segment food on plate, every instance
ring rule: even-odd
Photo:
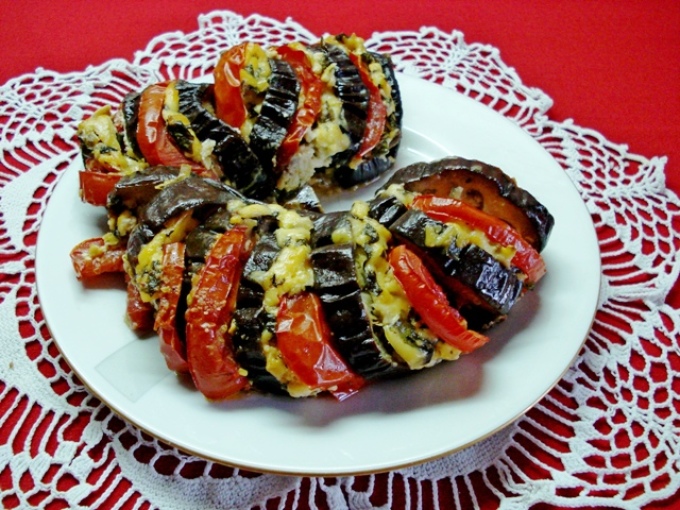
[[[215,68],[213,84],[171,80],[126,95],[116,113],[105,107],[81,123],[78,132],[85,169],[80,173],[81,199],[106,208],[108,232],[74,246],[71,255],[76,277],[84,281],[106,273],[120,273],[127,287],[127,322],[134,331],[158,333],[159,350],[170,370],[188,375],[206,399],[219,401],[250,391],[300,398],[328,394],[342,401],[373,381],[403,376],[477,350],[488,342],[487,330],[507,318],[515,304],[547,274],[542,252],[555,222],[545,207],[499,168],[457,156],[415,164],[396,170],[369,201],[357,200],[346,211],[324,212],[317,195],[374,180],[394,164],[400,140],[403,111],[396,78],[389,58],[367,50],[359,37],[340,35],[309,45],[294,43],[269,49],[248,41],[223,52]]]
[[[80,174],[81,193],[84,200],[95,205],[105,205],[107,194],[121,177],[136,173],[149,166],[188,167],[194,174],[219,180],[250,198],[281,200],[312,182],[318,189],[338,187],[349,188],[375,179],[394,164],[401,139],[403,108],[393,65],[389,57],[366,49],[363,40],[356,35],[326,36],[315,44],[292,43],[266,48],[254,42],[241,43],[222,53],[214,69],[214,83],[194,83],[179,79],[155,83],[127,95],[115,111],[108,106],[99,110],[79,125],[78,134],[85,168]]]

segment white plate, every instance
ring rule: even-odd
[[[561,377],[577,355],[592,322],[597,303],[600,278],[600,261],[597,241],[590,216],[567,175],[537,142],[496,112],[450,90],[412,77],[399,75],[405,108],[405,134],[397,166],[454,155],[479,159],[504,169],[549,208],[557,222],[544,254],[549,273],[536,288],[518,303],[507,321],[490,332],[491,342],[475,353],[397,381],[376,383],[341,404],[330,399],[295,400],[254,395],[214,405],[166,369],[155,337],[140,339],[124,324],[125,292],[115,278],[83,284],[76,280],[67,254],[81,240],[100,235],[105,229],[104,210],[81,203],[77,196],[79,158],[64,172],[48,204],[38,238],[36,272],[40,300],[49,328],[63,355],[84,383],[117,413],[151,435],[198,456],[257,471],[306,475],[341,475],[383,471],[433,459],[475,443],[512,422],[536,403]],[[377,183],[353,196],[371,197]],[[343,196],[328,209],[344,207],[349,197]]]

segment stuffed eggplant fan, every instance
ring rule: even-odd
[[[85,167],[80,173],[81,199],[107,210],[108,232],[75,245],[70,255],[77,278],[85,280],[106,273],[119,273],[127,283],[127,323],[138,333],[155,332],[169,370],[188,375],[208,400],[221,400],[250,391],[304,397],[328,394],[342,401],[372,381],[405,375],[472,352],[488,342],[487,330],[507,317],[512,308],[547,272],[541,254],[555,221],[547,209],[502,170],[482,162],[454,156],[398,169],[370,201],[355,201],[348,211],[325,213],[315,191],[351,188],[374,179],[394,165],[400,141],[403,111],[397,80],[389,57],[368,51],[359,36],[327,36],[314,45],[295,43],[271,49],[243,42],[220,55],[212,84],[170,80],[127,95],[115,112],[106,107],[80,123],[78,133]]]

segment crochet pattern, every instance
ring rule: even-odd
[[[75,73],[61,74],[42,69],[11,80],[0,89],[0,262],[4,279],[0,285],[0,429],[0,472],[8,474],[12,484],[0,487],[3,508],[41,507],[90,508],[114,502],[120,507],[161,509],[282,507],[304,501],[309,508],[393,508],[396,500],[418,501],[420,506],[465,509],[488,504],[504,510],[524,509],[545,501],[565,508],[604,505],[610,508],[636,509],[680,491],[680,311],[663,304],[680,271],[680,199],[664,187],[665,157],[644,158],[586,128],[548,119],[552,101],[540,90],[526,86],[493,46],[466,43],[461,32],[445,33],[435,28],[374,34],[365,42],[368,49],[391,54],[398,71],[437,83],[483,103],[516,123],[546,149],[563,168],[577,188],[592,217],[599,240],[603,272],[597,315],[583,349],[561,381],[522,418],[484,441],[441,459],[388,473],[327,479],[258,474],[193,457],[149,436],[116,416],[87,390],[64,361],[48,331],[38,301],[35,280],[35,243],[43,211],[59,176],[79,154],[75,133],[78,122],[104,105],[116,106],[127,92],[167,78],[195,79],[210,73],[221,52],[246,39],[269,46],[294,41],[313,42],[319,38],[289,18],[282,22],[257,15],[245,17],[223,10],[199,17],[199,29],[192,33],[166,33],[155,38],[129,62],[119,59]]]

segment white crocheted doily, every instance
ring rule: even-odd
[[[118,418],[85,389],[63,360],[47,330],[36,295],[34,263],[35,242],[45,204],[61,172],[77,154],[75,128],[82,118],[104,104],[116,105],[125,93],[166,77],[193,78],[208,74],[221,51],[245,39],[267,44],[314,40],[318,37],[290,19],[282,22],[256,15],[244,17],[227,11],[200,16],[198,30],[192,33],[167,33],[156,38],[130,62],[116,59],[78,73],[61,74],[42,69],[9,81],[0,90],[0,245],[3,280],[0,286],[0,431],[0,491],[3,507],[95,507],[110,503],[117,508],[234,508],[298,506],[341,508],[391,508],[395,501],[413,502],[412,507],[479,508],[483,503],[503,509],[525,509],[544,501],[561,507],[599,506],[633,509],[670,496],[680,489],[680,313],[663,303],[680,270],[679,199],[664,187],[664,157],[644,158],[588,129],[547,118],[551,100],[540,90],[526,86],[492,46],[466,43],[461,32],[445,33],[431,27],[413,31],[376,33],[366,42],[369,48],[391,54],[399,70],[443,85],[484,103],[517,123],[549,152],[573,180],[591,214],[599,237],[603,268],[601,296],[596,319],[582,352],[558,385],[524,417],[485,441],[446,458],[387,474],[327,479],[254,474],[191,457],[146,435]]]

